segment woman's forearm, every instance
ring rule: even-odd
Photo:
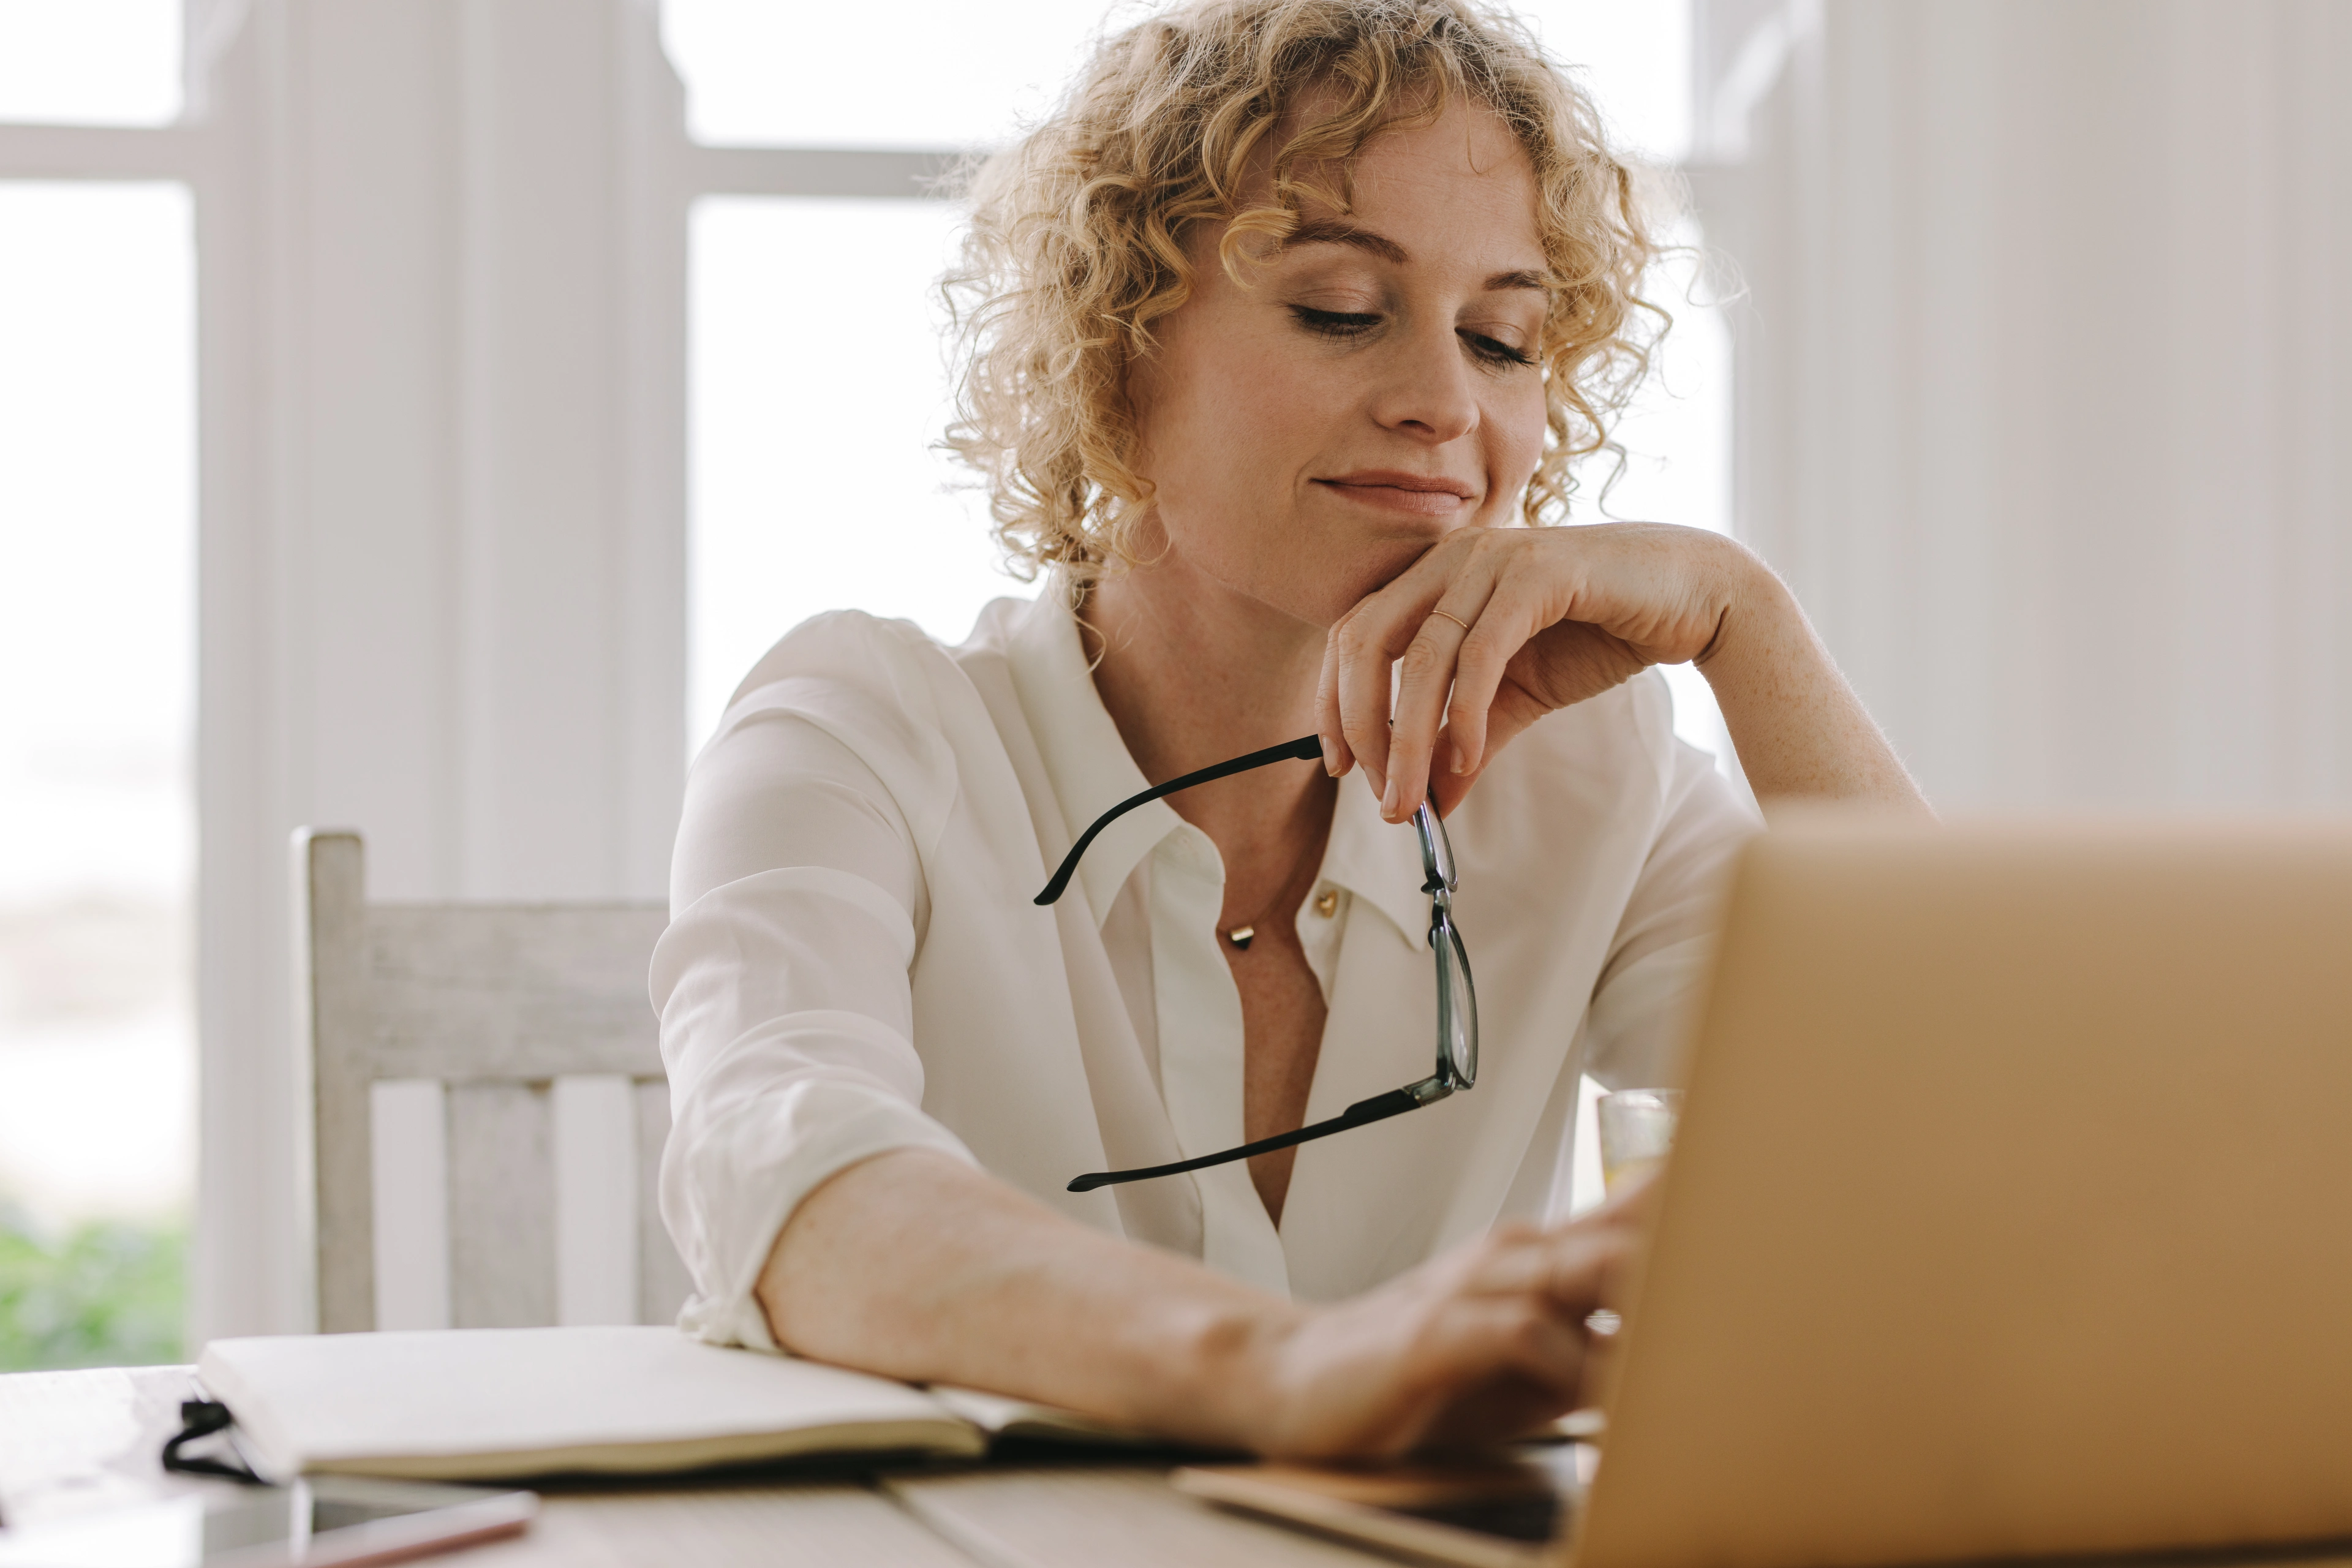
[[[911,1381],[963,1384],[1052,1404],[1210,1445],[1250,1447],[1264,1420],[1252,1397],[1265,1383],[1252,1368],[1300,1309],[1190,1261],[1097,1232],[1055,1214],[1004,1184],[937,1152],[908,1150],[880,1156],[841,1172],[803,1201],[777,1238],[757,1295],[778,1343],[800,1354]]]
[[[1193,1442],[1286,1457],[1390,1456],[1426,1445],[1494,1442],[1566,1410],[1584,1393],[1588,1315],[1620,1303],[1616,1292],[1640,1230],[1643,1197],[1633,1191],[1568,1224],[1546,1229],[1504,1226],[1348,1302],[1305,1308],[1217,1274],[1196,1261],[1085,1228],[977,1170],[929,1151],[883,1154],[838,1173],[803,1203],[781,1233],[761,1276],[758,1297],[779,1344],[810,1357],[910,1381],[958,1384],[1060,1405]]]
[[[1749,784],[1760,800],[1807,798],[1866,803],[1925,813],[1927,802],[1814,632],[1790,590],[1769,567],[1739,546],[1728,545],[1738,587],[1717,643],[1698,666],[1713,689]]]

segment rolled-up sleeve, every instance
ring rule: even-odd
[[[895,1148],[921,1147],[971,1160],[961,1141],[920,1110],[924,1073],[913,1044],[909,968],[927,914],[919,855],[905,813],[865,760],[778,689],[740,696],[691,772],[672,873],[672,922],[656,946],[649,979],[670,1086],[673,1127],[662,1160],[659,1207],[696,1284],[680,1325],[711,1342],[774,1348],[753,1292],[776,1234],[808,1193],[845,1166]]]

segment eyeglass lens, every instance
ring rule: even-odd
[[[1441,915],[1433,925],[1429,937],[1436,957],[1440,1043],[1454,1087],[1467,1088],[1475,1084],[1477,1071],[1477,1026],[1475,989],[1464,944],[1450,918]]]
[[[1446,830],[1433,804],[1425,801],[1416,811],[1412,819],[1420,841],[1425,873],[1424,891],[1434,892],[1441,888],[1450,892],[1457,887],[1454,861]]]

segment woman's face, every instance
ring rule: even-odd
[[[1454,105],[1433,123],[1378,136],[1355,163],[1356,210],[1348,216],[1309,202],[1295,237],[1262,256],[1248,286],[1236,284],[1217,261],[1215,230],[1196,238],[1196,292],[1157,327],[1163,351],[1138,366],[1129,382],[1140,436],[1137,469],[1150,481],[1169,563],[1315,626],[1327,626],[1454,529],[1509,522],[1540,456],[1547,408],[1538,356],[1548,300],[1532,165],[1499,119],[1486,109]]]

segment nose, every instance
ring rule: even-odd
[[[1468,435],[1479,426],[1479,409],[1472,371],[1450,325],[1413,333],[1397,343],[1371,412],[1381,426],[1431,445],[1441,445]]]

